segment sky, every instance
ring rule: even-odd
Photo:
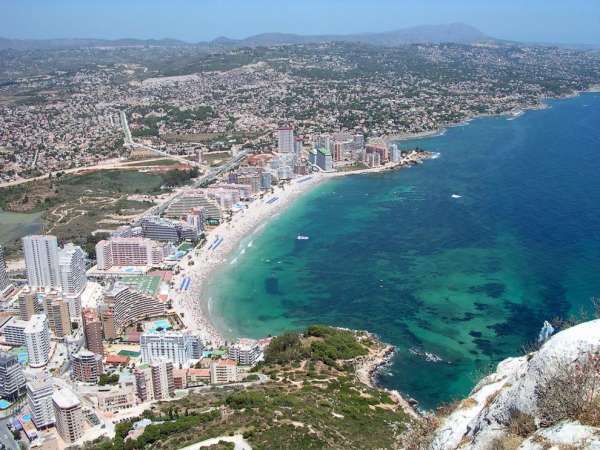
[[[303,34],[336,34],[385,31],[417,25],[461,22],[473,25],[492,37],[528,42],[579,43],[600,45],[600,0],[294,0],[0,0],[0,36],[19,39],[72,38],[174,38],[192,42],[205,41],[221,36],[240,38],[264,32],[285,32]]]

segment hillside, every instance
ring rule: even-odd
[[[367,334],[313,325],[304,334],[290,333],[274,338],[267,350],[264,362],[254,370],[269,376],[270,381],[245,389],[218,389],[191,393],[182,400],[159,403],[143,415],[160,424],[150,425],[135,439],[124,439],[132,428],[133,421],[118,425],[116,439],[90,444],[89,449],[173,449],[220,436],[238,436],[254,449],[320,449],[324,448],[373,449],[398,447],[410,418],[390,393],[363,384],[357,377],[357,371],[375,367],[389,352],[389,348]]]

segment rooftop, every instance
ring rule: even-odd
[[[80,405],[80,402],[77,396],[69,389],[64,388],[54,392],[52,398],[54,402],[59,408],[66,409],[76,407]]]

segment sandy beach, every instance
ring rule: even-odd
[[[273,193],[266,194],[262,199],[258,199],[248,204],[246,208],[234,213],[231,221],[222,223],[208,232],[206,236],[207,242],[202,248],[195,251],[192,255],[193,265],[188,265],[188,259],[183,259],[179,266],[181,271],[175,278],[175,286],[178,286],[182,277],[190,277],[192,281],[188,290],[181,292],[172,292],[173,304],[178,311],[183,314],[183,321],[188,329],[200,334],[203,339],[214,344],[220,344],[224,342],[224,338],[209,320],[208,303],[206,298],[202,298],[208,281],[214,270],[227,261],[228,256],[238,247],[241,240],[253,232],[256,228],[287,207],[297,198],[334,174],[317,173],[294,180],[283,188],[275,187]]]

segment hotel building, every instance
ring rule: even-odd
[[[86,273],[86,254],[80,247],[69,243],[64,246],[59,252],[58,264],[59,268],[60,286],[64,295],[73,296],[79,296],[85,288],[87,282]]]
[[[26,390],[26,381],[20,364],[16,355],[3,352],[0,352],[0,397],[12,401],[14,401],[20,397]]]
[[[194,340],[198,341],[196,337],[184,332],[174,331],[164,331],[160,332],[147,332],[141,335],[140,340],[141,353],[142,361],[149,363],[158,359],[169,361],[178,366],[180,365],[185,366],[189,365],[189,360],[194,358]]]
[[[104,298],[104,303],[112,312],[116,333],[120,334],[126,327],[139,321],[148,319],[152,317],[158,317],[166,315],[166,303],[162,302],[157,296],[143,294],[131,289],[125,284],[120,282],[116,282],[110,291],[106,292]]]
[[[102,356],[87,350],[80,350],[79,352],[72,355],[71,364],[72,378],[77,381],[89,383],[97,383],[100,376],[103,372]]]
[[[150,364],[152,379],[152,383],[154,399],[160,399],[165,400],[174,397],[174,392],[173,363],[163,359],[159,359]]]
[[[2,246],[0,246],[0,293],[10,285],[10,282],[8,276],[8,272],[5,260],[4,253]]]
[[[293,153],[295,149],[294,131],[292,127],[286,126],[288,127],[282,127],[278,129],[278,153]]]
[[[53,387],[51,379],[47,374],[29,381],[26,385],[28,406],[32,417],[32,420],[37,429],[43,429],[55,423],[55,417],[52,403]]]
[[[103,326],[98,314],[97,310],[90,308],[85,308],[82,313],[83,323],[83,328],[87,349],[92,352],[98,355],[104,355],[103,338]]]
[[[102,240],[96,245],[97,265],[98,270],[108,270],[114,266],[156,266],[160,265],[165,255],[163,246],[149,239],[143,238],[113,238],[109,240]]]

